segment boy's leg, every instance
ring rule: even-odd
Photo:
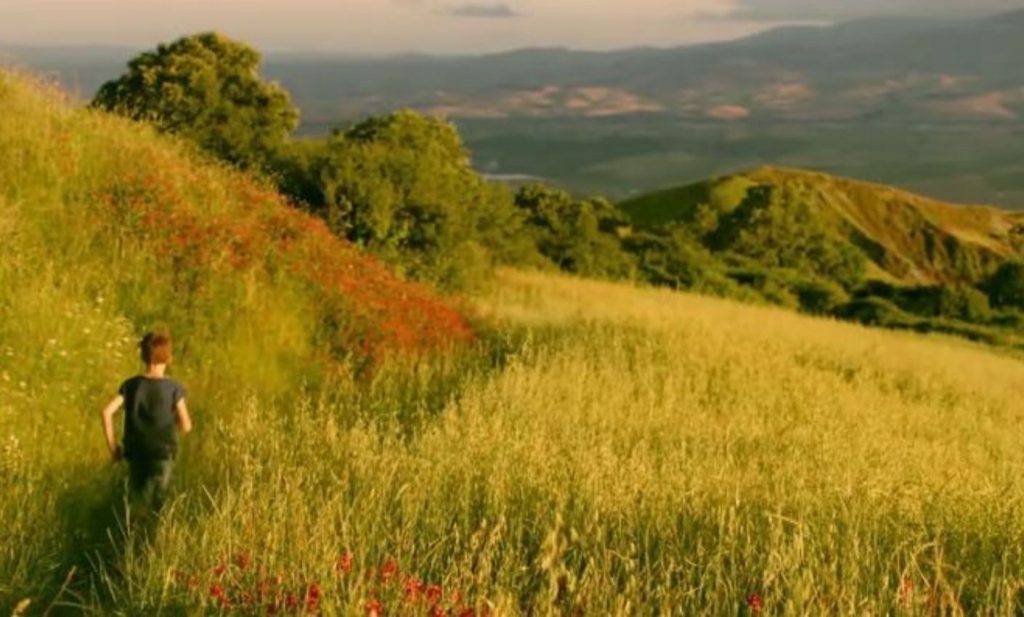
[[[151,473],[148,482],[149,495],[148,502],[154,512],[159,512],[165,502],[173,468],[173,459],[164,459],[153,462]]]
[[[133,461],[131,465],[131,485],[133,501],[143,504],[148,509],[152,511],[159,511],[165,499],[173,467],[173,459],[161,459],[145,461]]]

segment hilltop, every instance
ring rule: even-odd
[[[674,221],[693,222],[708,205],[720,216],[730,213],[748,199],[755,187],[767,189],[788,208],[800,203],[814,220],[806,222],[821,226],[833,238],[860,252],[870,260],[869,277],[909,285],[967,282],[976,283],[1006,260],[1020,256],[1024,241],[1024,214],[983,206],[953,205],[891,187],[809,171],[772,167],[760,168],[643,196],[623,202],[621,206],[639,226],[660,226]]]

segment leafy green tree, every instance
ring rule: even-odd
[[[612,204],[603,198],[578,199],[563,191],[540,185],[530,185],[519,190],[514,203],[525,214],[527,224],[532,229],[539,252],[565,272],[588,276],[614,278],[626,278],[632,276],[635,266],[634,259],[622,248],[622,238],[629,230],[628,218]]]
[[[835,281],[849,290],[862,281],[866,270],[867,260],[858,249],[829,235],[810,202],[798,189],[789,187],[756,186],[749,189],[746,199],[735,209],[719,219],[717,228],[708,237],[707,241],[714,250],[731,252],[751,258],[768,267],[793,269]]]
[[[679,289],[698,291],[718,296],[745,299],[756,297],[756,293],[746,291],[727,276],[724,265],[691,235],[688,229],[680,225],[670,225],[656,233],[644,232],[629,236],[624,242],[625,248],[635,256],[640,276],[651,284]]]
[[[448,122],[406,111],[368,119],[343,132],[336,132],[327,142],[327,152],[320,172],[324,201],[320,210],[333,230],[385,258],[406,275],[454,289],[468,285],[493,262],[508,258],[515,250],[509,248],[523,224],[506,192],[487,183],[471,166],[470,157],[455,127]]]
[[[223,160],[247,168],[264,168],[298,123],[298,114],[287,92],[279,86],[262,80],[258,71],[261,60],[259,51],[214,32],[186,37],[144,53],[130,61],[127,74],[103,85],[93,101],[93,106],[153,124],[163,131],[180,135]]]
[[[986,289],[992,304],[1002,308],[1009,308],[1024,309],[1024,262],[1006,262],[990,277],[986,284]]]

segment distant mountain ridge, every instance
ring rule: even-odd
[[[523,50],[472,57],[401,56],[390,58],[361,58],[311,54],[266,53],[265,74],[286,86],[302,111],[304,135],[322,135],[369,115],[406,107],[456,120],[480,170],[493,176],[534,176],[581,193],[603,193],[619,198],[642,194],[656,188],[767,164],[812,168],[893,185],[944,200],[1024,207],[1024,73],[1024,9],[992,17],[946,20],[916,17],[863,19],[830,26],[782,27],[740,40],[676,48],[638,48],[603,53],[552,48]],[[59,76],[66,86],[87,99],[105,81],[121,73],[131,50],[9,49],[0,55]]]
[[[1001,121],[1024,113],[1024,94],[1005,90],[1024,83],[1024,64],[1017,60],[1024,52],[1024,9],[984,19],[954,21],[918,18],[873,18],[825,26],[782,27],[739,40],[673,48],[640,48],[603,52],[550,48],[525,49],[478,56],[443,57],[408,55],[386,58],[337,57],[324,54],[267,53],[266,73],[292,91],[310,122],[409,107],[461,117],[587,117],[644,113],[662,113],[691,118],[741,119],[751,117],[794,119],[839,119],[880,114],[895,118],[912,112],[918,118]],[[119,72],[130,51],[122,48],[40,48],[14,47],[2,54],[35,67],[57,71],[88,95]],[[974,98],[999,96],[999,105],[972,104]],[[721,117],[723,105],[739,113]]]
[[[814,224],[819,225],[835,238],[860,250],[869,260],[869,278],[907,285],[927,285],[943,283],[977,283],[1002,263],[1024,256],[1024,214],[983,206],[962,206],[940,202],[891,187],[802,170],[770,167],[756,169],[651,194],[623,202],[620,207],[642,227],[657,227],[674,221],[691,222],[707,207],[722,215],[739,207],[757,187],[775,192],[786,207],[792,207],[796,201],[807,206]]]

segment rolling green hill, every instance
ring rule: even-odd
[[[869,259],[869,277],[906,284],[976,283],[1007,259],[1020,256],[1024,242],[1024,215],[983,206],[961,206],[944,203],[890,187],[807,171],[770,167],[761,168],[647,195],[621,203],[621,207],[642,227],[660,226],[674,221],[692,223],[711,212],[718,217],[726,216],[757,195],[758,190],[767,191],[786,208],[801,206],[810,218],[833,238],[854,247]]]

